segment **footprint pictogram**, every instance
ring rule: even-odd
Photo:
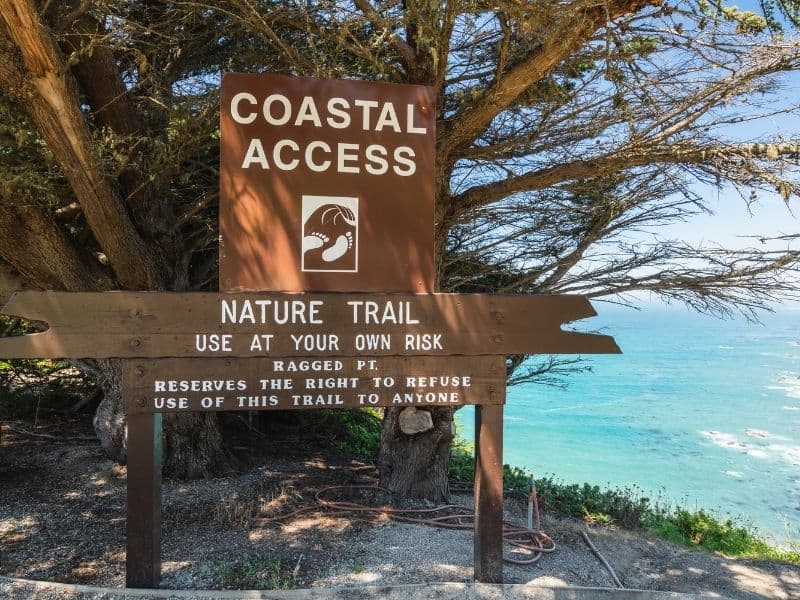
[[[348,231],[338,237],[334,244],[323,251],[321,256],[324,261],[331,262],[337,260],[346,254],[348,250],[352,248],[353,244],[353,239],[352,232]]]
[[[310,250],[321,247],[329,242],[329,238],[323,234],[316,232],[307,235],[303,242],[305,250]]]
[[[357,226],[357,219],[355,213],[349,208],[339,204],[327,203],[318,207],[306,220],[303,227],[303,240],[304,270],[350,270],[355,269],[355,234]]]

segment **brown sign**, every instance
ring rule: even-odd
[[[237,294],[138,292],[81,293],[24,291],[13,294],[1,312],[50,324],[46,332],[0,339],[0,356],[21,358],[40,357],[139,357],[378,356],[495,355],[549,353],[618,353],[618,349],[612,337],[561,330],[560,324],[596,314],[587,299],[581,296],[539,296],[435,294],[426,295],[241,293]]]
[[[262,290],[287,291],[433,291],[433,214],[435,99],[430,87],[260,74],[225,73],[221,87],[220,252],[220,289],[231,291]]]
[[[284,358],[196,359],[190,362],[184,359],[124,360],[123,381],[129,413],[238,410],[273,410],[326,408],[459,406],[466,404],[499,404],[505,401],[505,362],[503,357],[384,357]]]

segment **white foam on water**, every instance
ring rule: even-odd
[[[720,447],[737,450],[745,453],[749,447],[746,443],[740,441],[735,435],[723,432],[709,430],[711,431],[701,431],[700,433],[714,444]]]
[[[766,431],[757,429],[746,429],[745,432],[747,436],[758,438],[765,439],[768,437],[772,437],[770,433]]]
[[[796,411],[800,410],[800,407],[798,406],[789,406],[785,405],[781,408],[783,408],[783,410],[792,411]]]
[[[755,458],[766,459],[770,458],[770,453],[765,449],[761,448],[757,448],[750,446],[745,445],[743,452],[747,455]]]
[[[758,352],[757,355],[763,357],[777,358],[789,360],[800,360],[800,355],[794,354],[790,354],[774,352]],[[761,365],[767,367],[771,366],[768,362]]]
[[[775,434],[768,431],[754,428],[745,429],[745,434],[750,437],[754,438],[763,439],[767,439],[784,440],[788,441],[790,439],[783,436]]]
[[[783,391],[788,398],[800,399],[800,376],[793,374],[783,374],[778,377],[775,385],[767,386],[767,389],[779,391]]]
[[[700,431],[702,435],[714,444],[720,447],[740,452],[748,456],[764,460],[778,460],[796,466],[800,466],[800,445],[780,444],[772,443],[765,445],[753,445],[739,439],[736,435],[724,432],[714,431]],[[764,437],[758,435],[752,436],[759,440],[770,438],[784,440],[788,439],[781,436],[777,436],[761,430],[752,429],[747,431],[765,435]]]
[[[727,471],[722,471],[722,474],[729,476],[734,478],[741,479],[744,477],[743,473],[739,471],[729,470],[725,470]]]
[[[800,446],[794,445],[771,444],[766,448],[771,452],[777,454],[780,459],[794,466],[800,466]]]

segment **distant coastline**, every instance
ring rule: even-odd
[[[572,375],[565,390],[531,383],[510,389],[505,412],[505,462],[532,470],[538,476],[554,473],[565,481],[586,481],[603,486],[634,486],[664,502],[708,509],[722,516],[730,515],[749,522],[780,545],[800,536],[800,306],[779,307],[775,313],[764,314],[761,325],[740,319],[722,320],[692,313],[680,307],[649,305],[638,311],[598,304],[599,317],[576,325],[576,329],[593,329],[614,335],[623,349],[623,356],[588,358],[594,372]],[[467,408],[456,416],[465,439],[472,438],[472,418]]]

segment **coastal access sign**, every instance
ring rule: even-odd
[[[128,517],[127,587],[158,587],[160,572],[160,497],[163,431],[162,414],[200,411],[386,407],[408,410],[475,404],[475,579],[486,582],[502,582],[502,408],[505,401],[505,355],[546,353],[618,353],[612,337],[562,330],[562,324],[596,314],[586,297],[434,293],[434,176],[435,100],[431,87],[236,73],[223,75],[221,94],[220,235],[220,293],[15,291],[0,309],[1,313],[47,324],[46,331],[0,339],[0,358],[116,358],[123,359],[123,396],[128,415]]]
[[[265,74],[229,73],[223,76],[221,89],[220,250],[220,290],[430,292],[434,291],[433,267],[435,96],[431,87]]]

